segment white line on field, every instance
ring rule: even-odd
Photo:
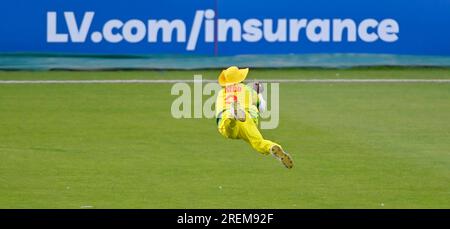
[[[135,84],[133,83],[142,84],[153,84],[188,83],[193,83],[197,81],[190,79],[171,79],[165,80],[161,79],[147,80],[129,79],[131,80],[0,80],[0,84]],[[450,83],[450,79],[263,79],[258,81],[260,82],[275,83]],[[205,83],[210,83],[217,82],[217,80],[201,80]]]

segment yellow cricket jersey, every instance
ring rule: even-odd
[[[230,109],[230,106],[233,101],[238,101],[240,107],[249,113],[256,123],[259,115],[258,107],[257,109],[258,103],[258,97],[257,93],[254,89],[249,86],[242,83],[238,83],[222,88],[219,93],[216,100],[216,108],[215,106],[216,114],[216,118],[224,111]]]

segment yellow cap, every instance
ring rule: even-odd
[[[229,84],[234,84],[244,81],[248,73],[249,69],[250,68],[240,69],[236,66],[232,66],[222,71],[218,79],[219,84],[222,86],[231,85]]]

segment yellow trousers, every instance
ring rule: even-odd
[[[238,120],[234,120],[228,110],[227,110],[222,113],[222,118],[218,125],[218,130],[220,134],[227,138],[236,139],[242,139],[249,143],[255,150],[265,155],[269,154],[271,147],[278,144],[263,138],[256,125],[247,111],[246,112],[246,121],[242,122]]]

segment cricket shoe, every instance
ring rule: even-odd
[[[246,118],[246,115],[244,110],[240,107],[238,102],[237,101],[233,101],[231,105],[230,111],[234,119],[241,121],[241,122],[245,122]]]
[[[278,145],[274,145],[271,149],[271,154],[281,162],[286,168],[291,169],[293,166],[293,161],[290,155],[286,152],[279,146]]]

